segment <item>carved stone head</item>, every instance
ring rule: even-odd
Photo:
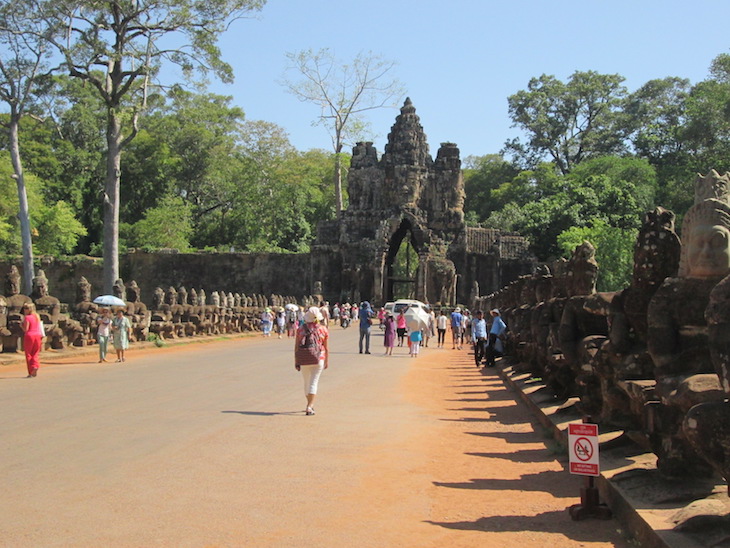
[[[123,280],[120,278],[115,281],[115,282],[112,288],[113,295],[117,297],[126,302],[126,289]]]
[[[32,293],[32,298],[36,299],[44,297],[48,295],[48,280],[43,270],[39,269],[36,274],[32,281],[33,290]]]
[[[712,198],[694,205],[686,214],[683,224],[682,236],[683,242],[678,276],[682,277],[705,278],[723,277],[730,273],[730,206],[725,202]]]
[[[634,249],[634,262],[632,282],[634,288],[655,289],[668,277],[676,275],[678,269],[681,250],[681,244],[674,230],[675,213],[658,206],[652,211],[646,213],[643,224],[636,241]]]
[[[726,203],[730,203],[730,173],[726,173],[721,175],[713,169],[705,177],[698,173],[695,182],[695,204],[699,203],[705,200],[711,199],[715,199]]]
[[[9,297],[20,294],[21,282],[21,278],[18,270],[16,266],[12,265],[9,271],[6,276],[5,285],[5,295]]]
[[[140,302],[140,297],[141,289],[135,280],[133,280],[126,285],[127,300],[130,302]]]
[[[87,302],[91,300],[91,295],[92,287],[86,278],[82,276],[77,284],[77,290],[76,294],[77,302]]]

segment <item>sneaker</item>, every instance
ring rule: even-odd
[[[310,415],[315,415],[315,412],[313,408],[311,407],[307,407],[306,412],[305,414],[309,416]]]

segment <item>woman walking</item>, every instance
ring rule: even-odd
[[[97,319],[97,342],[99,346],[99,363],[106,362],[106,358],[109,338],[111,333],[111,311],[107,308],[102,308],[101,313]]]
[[[404,339],[406,335],[407,331],[407,322],[404,311],[402,309],[398,316],[397,321],[397,333],[399,342],[398,346],[403,346]]]
[[[392,355],[393,349],[395,345],[396,331],[395,320],[392,313],[388,312],[385,317],[384,322],[384,337],[385,355]]]
[[[295,340],[295,369],[302,372],[307,405],[305,415],[315,415],[313,404],[317,392],[319,379],[323,370],[328,368],[328,329],[322,324],[323,316],[318,307],[310,307],[304,315],[303,324],[298,328]]]
[[[124,315],[124,310],[120,308],[116,311],[116,316],[112,321],[113,345],[115,349],[117,357],[116,363],[125,362],[125,352],[128,347],[131,328],[130,320]]]
[[[25,303],[22,308],[24,316],[21,327],[24,332],[23,343],[28,373],[28,377],[36,377],[40,366],[39,355],[42,344],[43,332],[42,323],[40,317],[35,311],[35,307],[33,303]]]

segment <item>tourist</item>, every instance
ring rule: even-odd
[[[398,316],[397,321],[397,334],[399,342],[398,347],[403,346],[404,339],[407,332],[407,323],[404,310],[401,310]]]
[[[106,358],[109,340],[111,333],[111,310],[108,308],[102,308],[100,314],[97,318],[97,332],[96,337],[99,348],[99,363],[106,362]]]
[[[486,355],[487,346],[488,342],[487,323],[481,310],[477,310],[475,314],[475,318],[472,323],[471,334],[472,341],[474,348],[474,354],[476,367],[480,367],[482,362]]]
[[[322,323],[323,317],[318,307],[310,307],[304,315],[304,322],[299,326],[295,340],[295,369],[302,372],[307,405],[305,415],[315,415],[313,404],[317,392],[319,379],[323,370],[328,368],[328,330]]]
[[[341,310],[339,303],[335,303],[332,309],[332,317],[334,325],[336,325],[339,323]]]
[[[273,319],[273,315],[271,309],[267,307],[261,315],[261,324],[262,336],[269,338],[272,327]]]
[[[293,308],[289,308],[287,311],[287,336],[290,338],[295,336],[297,328],[297,310]]]
[[[275,320],[276,322],[276,330],[278,339],[282,339],[283,334],[285,330],[286,319],[286,315],[284,309],[279,309],[276,314]]]
[[[423,346],[428,348],[428,343],[431,337],[435,336],[436,332],[436,321],[435,316],[433,310],[428,306],[426,310],[429,316],[428,321],[426,328],[423,331]]]
[[[321,300],[319,310],[322,317],[321,323],[328,328],[331,317],[330,316],[329,303]]]
[[[410,347],[410,356],[414,358],[418,356],[419,352],[420,344],[422,340],[422,331],[419,329],[413,329],[410,333],[409,337]]]
[[[35,311],[35,305],[32,303],[24,303],[21,309],[24,316],[21,326],[24,333],[23,344],[26,360],[27,369],[29,378],[36,377],[40,366],[39,357],[42,345],[42,341],[44,334],[44,330],[41,318]]]
[[[464,320],[460,307],[456,307],[451,315],[452,343],[452,349],[462,349],[463,324]]]
[[[448,319],[445,312],[442,308],[436,322],[437,324],[437,335],[438,333],[437,347],[442,349],[445,341],[445,335],[448,325]]]
[[[124,314],[124,308],[118,308],[115,317],[112,321],[112,325],[113,345],[116,351],[117,358],[116,363],[125,362],[125,352],[128,347],[131,330],[131,324],[129,319]]]
[[[392,355],[393,347],[395,346],[396,330],[396,325],[395,320],[392,313],[388,312],[385,317],[384,322],[384,337],[385,355]]]
[[[384,307],[381,307],[378,311],[377,317],[378,317],[379,323],[379,327],[382,331],[385,327],[385,324],[384,326],[386,315],[386,311]]]
[[[359,353],[363,354],[363,340],[365,340],[365,354],[369,354],[372,320],[374,313],[369,302],[364,300],[360,305],[359,316],[360,321],[359,338]]]
[[[492,324],[489,333],[489,345],[487,351],[487,366],[491,367],[495,366],[496,358],[502,356],[504,352],[503,342],[506,336],[507,326],[500,316],[500,312],[498,309],[494,309],[489,312],[492,317]]]

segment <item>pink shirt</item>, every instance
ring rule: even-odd
[[[36,315],[37,314],[29,314],[24,316],[24,319],[27,325],[27,328],[25,332],[26,335],[31,335],[42,336],[40,321]]]
[[[406,318],[404,314],[399,314],[397,322],[397,327],[400,329],[405,329],[407,326]]]

